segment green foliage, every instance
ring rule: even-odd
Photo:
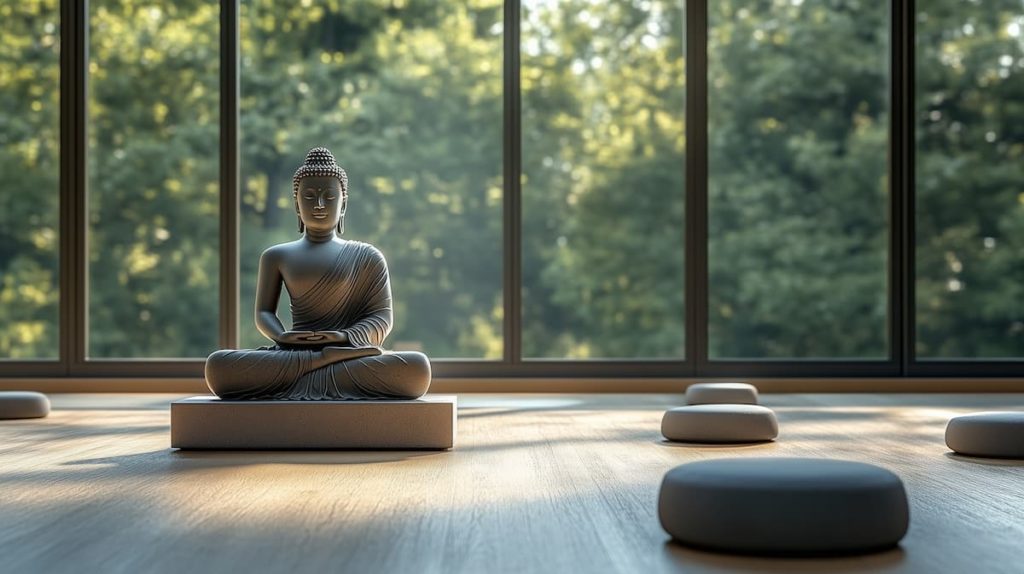
[[[393,348],[420,348],[434,357],[500,358],[502,347],[502,3],[498,0],[341,0],[285,2],[242,2],[241,139],[241,322],[243,346],[266,344],[251,324],[256,264],[264,248],[296,237],[290,177],[309,147],[327,145],[351,175],[346,237],[374,243],[389,258],[397,306]],[[709,3],[710,349],[713,357],[880,357],[886,355],[888,70],[888,7],[854,0],[722,0]],[[525,2],[522,18],[523,278],[523,349],[526,357],[681,357],[684,348],[685,60],[682,4],[663,0]],[[89,353],[98,357],[201,357],[218,345],[219,13],[211,1],[91,0],[89,94]],[[949,0],[919,0],[917,62],[918,351],[925,357],[1018,357],[1024,355],[1024,13],[1018,0],[966,4]],[[55,357],[57,345],[59,61],[57,0],[0,1],[0,357]]]
[[[60,237],[58,196],[59,174],[59,31],[56,24],[57,0],[0,3],[0,102],[0,358],[56,358],[58,309],[57,274]]]
[[[884,357],[887,352],[886,329],[887,223],[886,141],[888,132],[887,7],[883,4],[840,1],[795,3],[766,0],[728,0],[714,3],[710,15],[709,58],[709,311],[711,357]]]
[[[216,5],[197,0],[170,3],[127,0],[94,0],[90,2],[90,43],[88,184],[89,230],[89,354],[98,357],[171,357],[204,355],[218,342],[219,78],[219,17]]]
[[[917,353],[924,357],[1024,357],[1024,6],[1017,0],[996,0],[979,4],[932,0],[922,3],[924,14],[918,19],[916,112],[918,121],[917,182]]]
[[[642,3],[578,0],[536,5],[523,13],[523,84],[523,348],[525,356],[555,358],[649,357],[678,358],[684,354],[684,206],[685,202],[683,13],[677,3],[661,1]]]

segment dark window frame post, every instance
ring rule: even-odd
[[[221,348],[236,348],[238,344],[239,316],[239,219],[240,215],[239,194],[239,120],[240,68],[239,16],[240,0],[220,0],[220,213],[220,270],[219,339]]]

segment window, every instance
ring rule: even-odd
[[[219,76],[218,54],[219,6],[211,1],[137,2],[130,0],[90,0],[88,194],[88,353],[90,357],[204,357],[217,348],[218,334]]]
[[[8,1],[0,2],[0,34],[5,39],[0,46],[0,359],[54,359],[58,356],[59,172],[59,14],[56,0],[28,3]]]
[[[246,346],[268,344],[252,324],[257,266],[262,249],[298,237],[291,178],[307,150],[320,145],[330,148],[351,179],[344,237],[373,243],[385,254],[393,279],[396,325],[388,343],[397,350],[420,350],[436,358],[500,359],[502,352],[502,10],[500,2],[414,3],[401,10],[376,11],[352,3],[299,11],[279,2],[266,0],[242,3],[241,164],[242,168],[241,343]],[[286,293],[279,309],[288,311]]]
[[[556,3],[538,0],[523,2],[522,26],[523,286],[523,355],[530,358],[682,358],[684,354],[684,174],[684,6],[675,0],[646,2],[583,0]]]
[[[198,377],[212,349],[268,345],[252,321],[258,259],[264,248],[298,238],[290,178],[310,147],[328,146],[351,177],[344,238],[374,243],[390,262],[396,322],[388,348],[426,352],[438,378],[1018,375],[1024,370],[1024,10],[1019,1],[895,0],[887,5],[853,0],[417,0],[365,3],[252,0],[37,0],[0,0],[0,372],[0,376]],[[278,312],[289,324],[289,295],[283,293]]]
[[[709,3],[708,101],[709,105],[709,353],[712,358],[885,358],[888,354],[887,335],[888,193],[887,170],[888,109],[888,10],[884,2],[801,2],[797,0],[742,0]]]
[[[924,359],[949,358],[978,359],[1024,357],[1024,6],[1019,2],[951,2],[947,0],[918,0],[915,120],[917,124],[916,173],[916,282],[917,354]]]

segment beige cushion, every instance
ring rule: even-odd
[[[769,441],[778,437],[778,424],[774,412],[764,406],[727,404],[725,405],[696,405],[673,408],[666,412],[662,421],[662,434],[671,441],[706,443],[739,443]]]
[[[708,404],[758,404],[758,391],[754,386],[746,383],[731,382],[729,383],[698,383],[687,388],[686,395],[687,404],[693,405]]]
[[[1024,412],[1008,411],[996,411],[969,414],[955,417],[950,420],[946,428],[945,439],[947,446],[954,451],[965,455],[1004,458],[1024,458]]]
[[[909,526],[909,508],[903,483],[895,474],[883,468],[859,462],[826,459],[745,457],[709,460],[685,464],[667,472],[660,489],[658,511],[661,525],[673,538],[685,544],[725,552],[777,554],[815,554],[867,552],[890,548],[904,536]]]
[[[50,401],[43,393],[24,391],[7,391],[0,393],[0,419],[17,419],[46,417],[50,411]]]

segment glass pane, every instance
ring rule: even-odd
[[[681,1],[641,0],[570,0],[564,1],[524,0],[522,18],[523,286],[523,355],[532,358],[681,358],[684,354],[684,148],[684,8]]]
[[[0,4],[0,124],[0,359],[56,358],[58,354],[59,170],[59,9],[57,0],[30,2],[2,0]]]
[[[773,0],[724,0],[709,3],[709,349],[710,358],[883,358],[888,355],[887,307],[888,6],[886,2]]]
[[[919,0],[917,4],[916,71],[916,271],[917,355],[922,358],[1024,358],[1024,4],[1019,0],[999,0],[976,3],[948,0]]]
[[[253,315],[258,259],[265,247],[299,238],[290,178],[311,147],[327,146],[351,178],[345,237],[377,245],[389,262],[395,309],[395,327],[386,345],[397,350],[421,350],[434,358],[500,358],[502,353],[502,1],[412,2],[400,8],[344,2],[306,8],[269,0],[242,3],[241,169],[242,173],[241,344],[247,348],[270,343],[255,330]],[[285,297],[278,311],[287,326],[288,301]]]
[[[219,3],[191,0],[176,2],[120,0],[90,0],[88,167],[89,253],[88,352],[91,357],[202,357],[217,347],[218,338],[219,258],[218,250],[219,48]]]

